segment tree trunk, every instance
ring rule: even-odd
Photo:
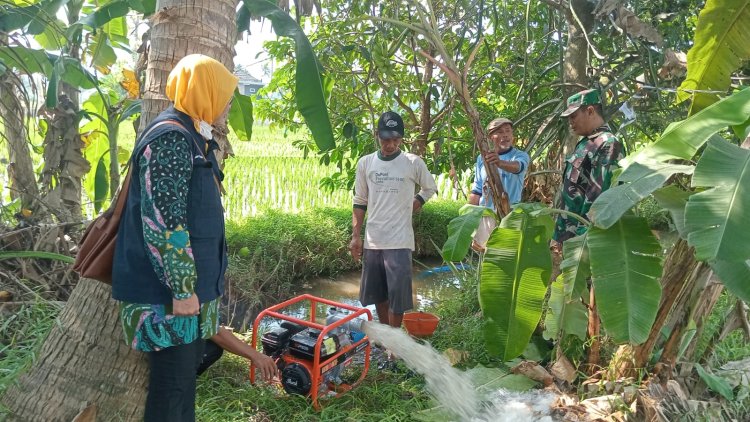
[[[667,326],[671,327],[671,333],[663,348],[659,361],[673,368],[678,358],[680,343],[684,335],[689,322],[693,317],[693,312],[697,305],[698,299],[705,290],[707,282],[712,273],[708,264],[704,262],[697,262],[685,282],[683,288],[674,304],[669,323]]]
[[[500,220],[511,211],[508,197],[506,193],[497,167],[491,163],[485,163],[487,170],[487,174],[492,198],[495,205],[495,212]],[[483,156],[487,155],[489,146],[487,136],[481,124],[478,111],[475,109],[467,92],[459,92],[459,98],[463,106],[469,120],[475,140]]]
[[[589,292],[590,293],[589,304],[587,335],[591,342],[587,355],[587,374],[593,374],[598,370],[600,365],[601,343],[600,335],[601,323],[598,315],[594,291],[594,286],[592,285]]]
[[[412,153],[421,157],[425,157],[429,135],[432,129],[431,108],[431,103],[432,93],[430,88],[432,81],[434,66],[432,62],[427,60],[425,64],[425,71],[423,77],[423,82],[424,94],[421,102],[420,125],[420,129],[419,134],[412,146]],[[431,55],[435,53],[430,52]]]
[[[156,7],[157,11],[152,18],[152,28],[150,32],[150,45],[143,97],[143,103],[139,131],[143,130],[158,114],[169,106],[170,102],[165,94],[165,87],[170,72],[179,60],[188,54],[203,54],[218,60],[230,70],[234,70],[233,58],[235,54],[234,46],[237,39],[237,29],[235,19],[238,0],[159,0]],[[222,152],[216,152],[220,162],[231,152],[231,146],[222,132],[226,132],[224,121],[217,124],[221,129],[215,135]]]
[[[703,335],[709,315],[720,298],[725,286],[713,275],[708,284],[702,293],[694,309],[692,317],[696,324],[696,330],[694,335],[683,356],[683,360],[689,362],[695,362],[699,356],[695,356],[699,342]]]
[[[589,87],[589,79],[587,74],[588,58],[588,43],[586,36],[592,29],[594,22],[593,12],[595,3],[587,0],[569,0],[570,4],[564,12],[568,28],[568,38],[563,57],[563,73],[562,77],[564,98]],[[564,139],[562,159],[565,158],[575,145],[578,137],[571,133]],[[559,160],[560,169],[562,169],[563,159]]]
[[[595,4],[587,0],[570,0],[570,7],[565,14],[568,26],[568,35],[567,46],[564,53],[563,66],[564,73],[563,78],[564,88],[563,90],[566,97],[576,92],[588,88],[588,77],[586,72],[588,63],[588,43],[586,39],[586,34],[592,29],[594,22],[593,12]],[[583,28],[579,24],[576,17],[580,20]]]
[[[35,365],[18,379],[18,383],[10,386],[0,401],[9,409],[10,421],[59,421],[68,422],[85,407],[94,404],[98,409],[98,421],[142,419],[148,376],[148,368],[144,354],[133,350],[123,341],[124,337],[120,326],[118,306],[111,298],[111,287],[105,284],[91,279],[81,279],[59,317],[59,323],[55,325],[42,346]]]
[[[39,196],[39,192],[31,156],[24,117],[27,109],[20,99],[17,87],[18,80],[12,72],[8,72],[0,78],[0,114],[4,128],[4,137],[8,147],[8,154],[9,162],[7,172],[9,178],[10,194],[12,199],[20,198],[23,209],[32,209],[34,203]]]
[[[57,107],[53,109],[44,108],[40,114],[47,121],[47,132],[45,136],[43,157],[44,165],[41,176],[42,197],[40,210],[54,214],[60,222],[78,222],[82,220],[81,194],[81,180],[90,171],[90,165],[81,152],[84,144],[78,131],[79,123],[81,119],[78,105],[73,103],[66,95],[60,95]]]
[[[655,320],[648,337],[644,343],[636,347],[635,352],[636,367],[643,368],[647,363],[656,343],[661,336],[661,330],[666,323],[675,303],[683,290],[686,280],[690,274],[694,272],[699,264],[695,261],[693,248],[689,247],[685,240],[679,239],[665,260],[663,274],[661,279],[662,293],[660,303]]]

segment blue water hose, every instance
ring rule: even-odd
[[[436,267],[420,272],[418,276],[423,277],[428,276],[436,274],[447,273],[451,272],[454,268],[460,271],[465,270],[469,270],[473,268],[471,265],[464,263],[458,263],[453,266],[447,265]]]

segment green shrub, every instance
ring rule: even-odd
[[[485,345],[483,330],[483,320],[478,298],[478,289],[479,283],[476,268],[479,264],[479,260],[475,258],[470,261],[475,268],[453,272],[460,284],[460,291],[440,301],[432,311],[441,318],[439,325],[434,335],[430,339],[430,343],[438,350],[454,349],[467,352],[467,364],[472,365],[479,363],[490,366],[500,365],[500,360],[492,357],[488,354]]]
[[[453,201],[433,201],[425,204],[424,209],[415,215],[414,219],[415,241],[415,256],[439,256],[440,253],[438,248],[442,248],[447,238],[447,226],[452,219],[458,216],[458,211],[465,203]]]
[[[322,208],[295,214],[272,211],[239,223],[227,222],[227,239],[230,256],[230,264],[227,277],[233,290],[229,301],[242,300],[245,308],[253,308],[272,301],[288,298],[300,283],[311,277],[332,276],[342,272],[355,270],[358,266],[349,255],[348,245],[351,238],[351,208]],[[434,245],[442,246],[447,236],[446,228],[450,220],[456,216],[462,203],[435,201],[428,202],[423,210],[414,217],[416,256],[438,256],[438,251]]]
[[[673,223],[667,210],[663,209],[653,197],[654,196],[648,196],[641,201],[636,205],[634,210],[637,215],[646,218],[650,229],[662,231],[669,231],[673,229]]]

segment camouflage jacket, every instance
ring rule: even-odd
[[[601,193],[610,187],[613,171],[618,167],[617,162],[623,158],[623,146],[609,130],[605,125],[595,130],[593,134],[583,138],[578,142],[572,155],[567,158],[563,178],[563,186],[557,206],[561,209],[566,210],[588,219],[587,214],[592,204]],[[560,215],[557,219],[553,239],[562,242],[585,232],[586,227],[573,218]]]

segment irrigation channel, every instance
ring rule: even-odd
[[[370,322],[364,321],[361,327],[373,343],[383,346],[411,369],[425,378],[426,389],[439,405],[432,412],[432,420],[441,421],[480,422],[550,422],[555,421],[549,412],[556,395],[544,391],[532,390],[525,392],[517,392],[499,388],[488,388],[476,371],[465,372],[453,367],[445,356],[430,346],[429,341],[417,340],[401,329],[395,329],[374,321]],[[413,269],[413,289],[415,310],[425,310],[433,303],[458,291],[460,284],[455,276],[438,262],[426,262],[416,263]],[[354,306],[360,306],[358,299],[360,272],[351,272],[334,279],[318,279],[308,282],[298,294],[304,293]],[[309,318],[309,308],[306,302],[297,307],[288,307],[284,313],[302,319]],[[371,311],[376,319],[375,308],[371,305]],[[325,311],[318,314],[325,317]]]

